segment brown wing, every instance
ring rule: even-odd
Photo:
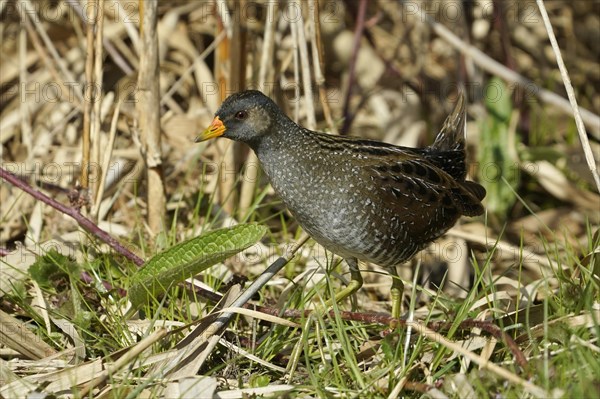
[[[481,193],[478,188],[484,189],[476,183],[470,182],[459,182],[453,179],[450,175],[426,160],[418,157],[406,155],[403,160],[394,163],[372,164],[368,166],[367,174],[371,175],[371,180],[383,200],[390,204],[395,211],[415,233],[423,233],[425,240],[429,236],[435,236],[437,230],[444,231],[453,225],[460,215],[475,216],[483,213],[483,208],[480,202]]]

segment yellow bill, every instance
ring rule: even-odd
[[[210,126],[206,130],[196,137],[195,142],[200,142],[221,136],[226,130],[225,126],[218,116],[215,116]]]

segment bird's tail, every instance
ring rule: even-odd
[[[466,176],[466,161],[465,144],[466,122],[465,100],[464,95],[461,91],[454,109],[446,119],[442,128],[438,134],[433,144],[425,149],[426,157],[428,160],[453,177],[456,181],[464,181]]]
[[[443,151],[464,150],[465,145],[466,123],[466,119],[465,98],[463,92],[461,91],[453,111],[449,115],[446,119],[442,128],[431,147],[435,151]]]
[[[458,100],[453,110],[446,120],[434,143],[428,149],[429,154],[428,158],[456,180],[461,183],[459,188],[452,189],[453,195],[458,199],[457,203],[460,204],[462,214],[468,216],[476,216],[482,214],[484,210],[481,202],[486,195],[486,191],[484,187],[475,182],[469,181],[465,181],[466,173],[466,154],[465,147],[466,125],[466,111],[464,94],[460,91]]]

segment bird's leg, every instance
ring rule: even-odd
[[[349,258],[345,259],[350,269],[351,279],[347,287],[336,293],[335,297],[331,300],[327,301],[325,307],[330,307],[334,302],[337,303],[348,297],[357,291],[363,284],[363,280],[358,267],[358,260],[355,258]]]
[[[399,275],[395,266],[390,269],[390,274],[392,278],[391,294],[392,304],[392,317],[395,319],[401,318],[400,317],[402,309],[402,303],[404,287],[404,284]]]

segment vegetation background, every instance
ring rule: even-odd
[[[0,396],[21,398],[34,391],[67,397],[424,397],[596,397],[600,396],[599,189],[597,170],[600,153],[600,1],[458,1],[274,0],[141,2],[130,0],[17,0],[0,2],[0,157],[3,181],[0,198]],[[467,94],[469,174],[487,188],[485,217],[464,220],[404,268],[406,321],[390,323],[389,276],[375,265],[362,265],[366,283],[354,302],[341,303],[330,314],[306,315],[344,284],[345,264],[310,241],[251,302],[262,307],[248,309],[219,333],[209,329],[217,299],[234,295],[246,278],[252,280],[299,240],[301,230],[272,192],[248,148],[225,140],[192,144],[227,94],[254,87],[271,96],[300,125],[336,134],[350,134],[412,147],[430,144],[461,90]],[[139,263],[176,244],[211,230],[253,221],[269,228],[262,240],[151,301],[137,314],[127,313],[127,295]],[[48,199],[23,193],[24,186],[33,186],[69,209],[58,212]],[[122,252],[108,247],[100,228],[126,247]],[[554,35],[568,74],[559,70],[559,57],[548,35]],[[578,107],[570,106],[565,82],[570,80]],[[84,229],[68,213],[82,221],[79,211],[94,223]]]

